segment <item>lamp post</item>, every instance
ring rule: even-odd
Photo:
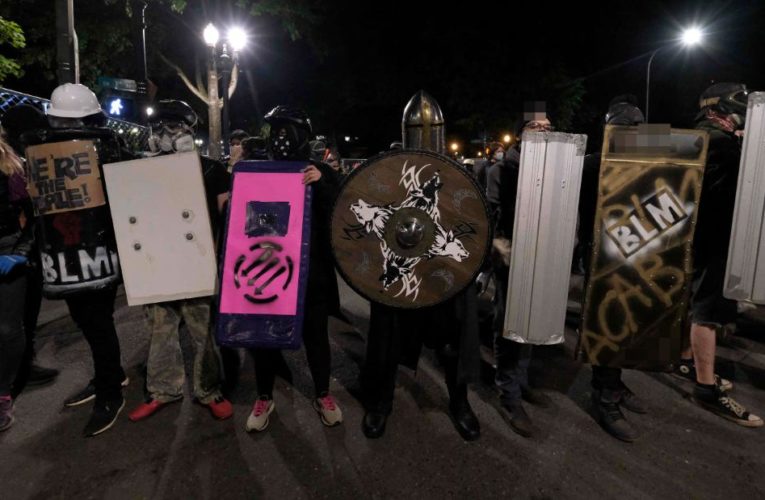
[[[698,28],[692,27],[683,31],[680,38],[682,45],[689,47],[699,44],[703,37],[703,32]],[[645,121],[648,122],[649,118],[650,79],[650,75],[652,62],[657,53],[671,46],[663,46],[654,50],[651,54],[647,64],[646,83],[645,110]]]
[[[240,28],[235,27],[228,30],[226,40],[222,45],[220,55],[218,53],[218,44],[220,40],[220,34],[214,24],[210,23],[204,28],[203,35],[204,40],[210,49],[210,62],[208,68],[208,104],[209,138],[208,153],[212,158],[220,159],[222,152],[227,155],[229,151],[228,139],[229,133],[229,89],[232,71],[236,65],[238,53],[246,44],[247,34]],[[219,95],[218,82],[218,67],[220,63],[223,92],[222,99]],[[234,54],[229,54],[229,45]],[[224,147],[221,152],[221,143]]]

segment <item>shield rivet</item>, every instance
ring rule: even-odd
[[[185,238],[190,241],[193,240],[194,236],[192,233],[186,233]]]
[[[137,221],[136,217],[132,216],[129,219],[130,224],[135,224]]]
[[[140,243],[135,243],[134,245],[134,249],[137,251],[141,250],[142,247]]]

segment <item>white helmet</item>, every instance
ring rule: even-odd
[[[66,83],[57,87],[52,93],[50,107],[48,108],[47,115],[52,116],[66,118],[80,118],[100,113],[102,112],[99,101],[94,93],[86,86],[79,84]]]

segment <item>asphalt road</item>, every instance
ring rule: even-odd
[[[80,437],[91,407],[61,409],[64,398],[87,383],[91,375],[89,348],[60,303],[45,303],[39,337],[39,362],[62,370],[56,383],[26,391],[16,402],[17,425],[0,436],[0,499],[285,498],[616,498],[620,500],[652,498],[765,498],[765,430],[740,428],[702,410],[686,399],[691,387],[667,374],[627,372],[624,381],[649,404],[649,416],[627,415],[642,435],[634,444],[620,443],[603,432],[588,413],[590,368],[573,360],[574,333],[570,331],[564,346],[537,349],[531,376],[554,400],[553,409],[528,408],[541,433],[538,438],[525,439],[512,432],[501,417],[490,380],[476,386],[469,397],[483,428],[480,440],[468,444],[458,436],[445,412],[447,396],[440,370],[428,352],[416,373],[401,369],[394,410],[383,439],[368,441],[361,432],[362,409],[357,399],[359,366],[363,360],[368,304],[343,285],[343,306],[353,325],[330,320],[334,376],[330,385],[344,412],[345,422],[336,428],[324,428],[311,406],[312,387],[303,351],[288,354],[294,377],[293,386],[278,379],[271,425],[264,433],[248,434],[243,427],[254,397],[254,377],[251,358],[242,355],[242,380],[233,397],[235,418],[220,423],[188,397],[144,422],[131,423],[124,412],[113,429],[93,439]],[[720,373],[735,380],[734,395],[758,414],[765,413],[765,338],[761,324],[748,321],[732,346],[719,349]],[[126,392],[128,411],[142,400],[142,367],[148,351],[148,336],[140,308],[128,308],[120,296],[116,316],[124,364],[132,381]]]

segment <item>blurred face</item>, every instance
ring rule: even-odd
[[[548,118],[540,118],[528,122],[524,127],[523,131],[538,132],[548,132],[552,130],[552,126]]]

